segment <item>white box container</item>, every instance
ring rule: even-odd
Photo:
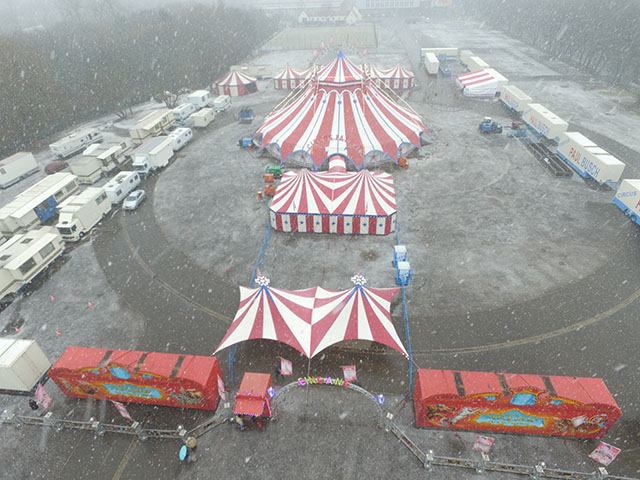
[[[592,178],[601,184],[606,184],[613,185],[618,183],[625,168],[625,164],[611,155],[606,151],[600,148],[592,141],[578,132],[567,132],[562,134],[556,153],[560,156],[580,174],[583,178]]]
[[[459,55],[460,63],[466,66],[468,63],[469,58],[475,56],[473,52],[469,50],[460,50]]]
[[[522,114],[528,106],[534,100],[514,85],[505,85],[502,89],[500,99],[507,108],[517,113]]]
[[[211,100],[211,95],[210,91],[206,90],[198,90],[193,92],[188,95],[186,101],[194,105],[199,109],[206,107]]]
[[[640,179],[623,179],[617,191],[613,201],[620,209],[636,223],[640,224]]]
[[[39,346],[34,340],[11,339],[0,338],[0,391],[27,392],[31,391],[50,368],[51,363]]]
[[[483,61],[480,57],[476,56],[473,56],[468,58],[467,63],[467,67],[469,71],[475,71],[490,68],[490,65]]]
[[[439,68],[439,62],[435,54],[428,52],[424,58],[424,63],[428,74],[434,75],[438,74]]]
[[[539,134],[547,138],[559,142],[561,134],[567,131],[568,127],[568,123],[540,104],[532,103],[526,109],[522,116],[523,121],[526,123]]]

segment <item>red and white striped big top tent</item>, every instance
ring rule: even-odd
[[[396,224],[396,203],[392,176],[388,173],[374,172],[364,169],[358,172],[312,172],[306,169],[285,172],[270,206],[270,221],[273,228],[280,231],[291,232],[386,235],[395,230]]]
[[[232,71],[226,76],[216,82],[217,89],[217,93],[221,95],[240,96],[257,92],[256,78],[238,71]]]
[[[287,344],[310,358],[332,345],[347,340],[366,340],[384,344],[408,356],[393,324],[390,313],[391,303],[399,288],[371,288],[366,286],[366,280],[360,274],[351,278],[355,285],[351,290],[333,291],[318,287],[294,291],[271,288],[267,278],[260,276],[256,279],[258,288],[240,287],[240,300],[237,312],[231,326],[218,346],[214,354],[227,347],[250,339],[265,339],[274,340]]]
[[[369,67],[369,74],[376,85],[380,88],[388,88],[396,90],[410,89],[413,88],[414,76],[413,72],[406,69],[401,65],[399,64],[390,69],[380,69],[371,64]]]
[[[344,57],[341,51],[334,61],[320,70],[309,86],[283,106],[269,115],[256,134],[261,149],[265,149],[282,162],[293,162],[318,170],[330,156],[339,155],[347,159],[358,169],[390,161],[396,162],[415,148],[421,148],[421,142],[429,136],[418,114],[409,108],[400,105],[375,86],[372,81],[364,76],[362,70]]]
[[[508,80],[503,76],[493,69],[483,69],[459,75],[456,78],[456,85],[463,90],[463,95],[470,97],[494,97],[499,90],[505,85],[508,84]]]
[[[295,69],[288,64],[287,64],[284,69],[273,78],[275,89],[294,89],[304,84],[308,77],[312,74],[314,67],[311,67],[306,70],[299,70]]]

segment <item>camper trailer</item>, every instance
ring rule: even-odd
[[[56,155],[62,158],[68,157],[84,149],[91,144],[101,141],[103,137],[101,132],[97,129],[91,128],[75,132],[49,145],[50,150]]]
[[[231,97],[228,95],[220,95],[214,99],[213,103],[213,107],[216,113],[222,112],[228,110],[231,106]]]
[[[167,136],[173,140],[172,147],[173,151],[177,151],[184,147],[188,143],[193,139],[193,131],[189,128],[183,127],[175,130]]]
[[[164,108],[151,112],[140,120],[134,127],[129,130],[130,136],[135,143],[139,144],[149,137],[160,135],[166,132],[174,120],[174,116],[171,110]]]
[[[132,166],[133,170],[137,172],[143,177],[148,175],[153,171],[168,165],[169,161],[173,155],[173,138],[165,136],[159,136],[149,140],[140,147],[134,153],[134,160]]]
[[[55,173],[45,178],[17,196],[11,202],[0,209],[0,232],[6,236],[29,229],[34,226],[46,221],[56,213],[56,207],[68,197],[78,191],[77,176],[67,173]]]
[[[38,166],[33,155],[28,152],[19,152],[1,161],[0,162],[0,188],[6,188],[33,174],[38,171]]]
[[[140,175],[134,171],[125,171],[119,173],[104,186],[105,191],[112,204],[118,204],[132,191],[140,184],[141,180]]]
[[[191,119],[194,121],[193,126],[199,128],[204,128],[214,121],[216,114],[215,110],[212,108],[204,108],[191,115]]]
[[[15,235],[0,246],[0,302],[6,301],[26,287],[38,274],[44,270],[59,256],[63,253],[64,244],[57,230],[53,227],[40,227],[24,233]]]
[[[191,103],[184,103],[173,109],[173,113],[175,120],[179,121],[183,121],[189,117],[193,113],[197,110],[196,106]]]
[[[78,176],[78,182],[82,184],[93,184],[104,175],[108,174],[118,167],[126,163],[129,158],[129,152],[133,147],[133,143],[129,138],[116,142],[108,142],[92,145],[84,151],[82,156],[74,159],[70,161],[70,166],[72,173]]]
[[[78,195],[73,196],[64,201],[59,207],[59,218],[56,226],[64,241],[70,242],[74,242],[79,240],[95,226],[111,209],[111,203],[104,188],[99,188],[91,187],[86,189]]]
[[[193,92],[187,96],[187,102],[193,104],[197,109],[201,109],[207,106],[211,99],[211,93],[207,90],[198,90]]]

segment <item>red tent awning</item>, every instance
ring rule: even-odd
[[[264,413],[265,402],[264,399],[256,397],[240,396],[239,394],[236,398],[234,413],[242,415],[262,416]]]

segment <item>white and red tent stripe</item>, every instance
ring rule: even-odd
[[[240,287],[240,301],[234,321],[214,353],[235,344],[252,339],[265,339],[274,340],[287,344],[310,358],[330,346],[342,341],[351,340],[365,340],[378,342],[400,351],[406,357],[407,353],[392,323],[390,312],[391,302],[399,288],[377,289],[358,284],[351,290],[341,291],[326,290],[319,287],[302,290],[291,291],[271,288],[266,284],[253,289]]]
[[[270,206],[270,222],[275,230],[314,233],[367,234],[385,235],[395,230],[396,222],[396,203],[392,176],[386,173],[363,170],[359,172],[313,172],[304,169],[285,173]]]
[[[487,70],[479,70],[459,75],[456,78],[456,84],[458,87],[463,89],[463,95],[470,97],[494,97],[499,86],[498,79]]]
[[[295,69],[288,64],[287,64],[284,69],[273,78],[274,82],[274,89],[293,89],[303,85],[313,72],[314,68],[313,66],[305,70],[299,70]]]
[[[390,160],[396,162],[411,149],[420,147],[423,134],[428,135],[419,115],[415,112],[398,104],[366,79],[360,87],[360,80],[347,88],[324,87],[318,73],[318,81],[313,82],[290,103],[269,115],[256,133],[261,149],[267,148],[269,152],[280,158],[281,163],[288,161],[299,163],[317,169],[330,157],[337,154],[349,159],[356,168],[360,169],[364,163],[370,166]],[[345,67],[339,69],[331,68],[332,72],[343,72],[333,77],[356,78],[351,75],[344,75]],[[341,63],[333,61],[333,65]]]
[[[319,70],[317,74],[317,80],[320,87],[325,87],[344,88],[361,85],[365,78],[362,69],[347,59],[340,50],[335,60]]]
[[[240,96],[249,93],[253,93],[257,91],[256,78],[238,71],[231,71],[228,75],[216,82],[217,89],[217,93],[221,95]]]
[[[382,69],[378,68],[373,65],[369,65],[369,74],[378,88],[390,88],[395,90],[410,89],[413,87],[414,73],[406,69],[401,65],[399,64],[390,69]]]

